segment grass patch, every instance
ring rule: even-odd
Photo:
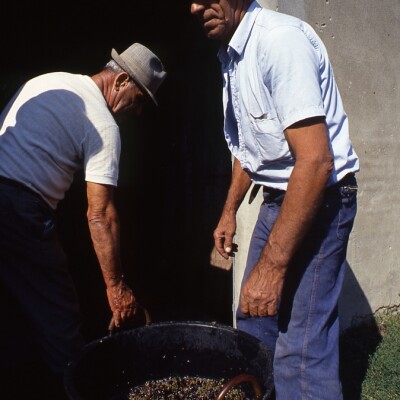
[[[342,333],[340,341],[341,371],[341,377],[343,385],[344,400],[400,400],[400,306],[384,307],[372,315],[371,315],[354,322],[352,326]]]

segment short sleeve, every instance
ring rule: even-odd
[[[280,121],[284,129],[301,120],[313,117],[325,115],[320,82],[320,54],[317,42],[313,42],[299,27],[288,26],[274,28],[267,33],[265,40],[260,41],[261,51],[261,70],[265,71],[263,76],[264,82],[269,89]]]
[[[84,162],[85,180],[91,182],[110,185],[117,186],[119,170],[119,165],[121,146],[119,130],[118,126],[114,125],[99,129],[94,129],[87,135],[83,144]]]

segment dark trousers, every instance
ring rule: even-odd
[[[57,238],[56,229],[56,220],[53,210],[36,194],[22,187],[16,186],[0,180],[0,284],[5,285],[22,307],[32,323],[33,331],[42,351],[44,361],[55,374],[62,374],[66,365],[79,351],[83,345],[83,339],[80,332],[81,324],[81,318],[77,294],[70,274],[67,267],[67,260],[64,252]]]

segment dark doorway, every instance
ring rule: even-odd
[[[111,48],[122,51],[135,41],[145,44],[161,57],[169,76],[158,93],[159,107],[148,108],[140,119],[131,121],[122,127],[122,149],[120,179],[116,195],[121,220],[122,260],[127,278],[139,302],[148,309],[154,321],[167,320],[204,320],[232,324],[232,274],[209,266],[209,256],[212,246],[212,232],[218,220],[230,179],[230,155],[225,144],[222,131],[222,109],[220,97],[220,78],[216,44],[207,41],[189,10],[189,2],[168,2],[157,0],[150,2],[125,1],[103,5],[99,3],[71,1],[62,3],[39,0],[22,5],[17,2],[1,2],[0,12],[2,16],[0,94],[1,110],[23,81],[39,74],[59,70],[90,75],[97,72],[110,58]],[[89,341],[105,335],[111,317],[100,272],[92,247],[86,221],[86,196],[83,178],[78,174],[69,192],[59,206],[59,233],[70,261],[71,269],[81,298],[85,335]],[[3,316],[14,314],[13,324],[2,333],[1,343],[7,343],[7,336],[17,332],[31,334],[13,310],[12,299],[8,298]]]

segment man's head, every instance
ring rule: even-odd
[[[198,0],[191,2],[191,13],[197,17],[202,25],[205,32],[208,38],[218,40],[226,44],[229,42],[250,4],[254,0]]]
[[[112,49],[111,56],[114,61],[128,74],[139,87],[145,91],[157,106],[155,94],[159,87],[166,77],[166,72],[162,63],[158,57],[146,47],[139,43],[135,43],[119,55],[115,49]]]
[[[119,55],[113,48],[111,54],[112,58],[101,72],[92,77],[101,90],[110,109],[118,121],[122,121],[133,112],[137,115],[140,115],[144,104],[151,100],[157,105],[155,95],[159,87],[166,77],[166,73],[163,65],[157,56],[148,49],[139,43],[135,43]]]

